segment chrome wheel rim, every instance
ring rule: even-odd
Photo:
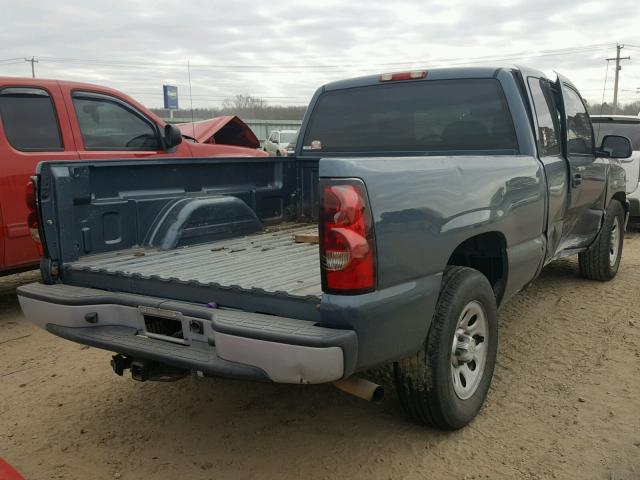
[[[487,359],[488,325],[487,317],[480,303],[474,300],[468,303],[463,309],[459,317],[452,344],[451,357],[451,376],[454,392],[462,401],[471,397],[476,391],[482,379]]]
[[[618,256],[619,251],[620,235],[620,225],[619,218],[616,216],[614,219],[611,230],[610,235],[609,258],[610,266],[615,266]]]

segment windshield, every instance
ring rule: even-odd
[[[419,152],[508,150],[510,154],[518,148],[513,124],[500,83],[494,79],[465,79],[459,80],[420,81],[415,83],[401,82],[330,91],[321,95],[314,109],[304,138],[303,149],[306,153],[335,152]]]
[[[633,150],[640,150],[640,122],[628,121],[612,121],[608,120],[602,121],[598,121],[598,119],[592,119],[594,130],[597,136],[597,145],[601,145],[602,139],[605,135],[620,135],[629,138],[632,144]]]
[[[295,140],[297,136],[297,132],[281,132],[280,137],[281,144],[282,143],[290,143],[295,142]]]

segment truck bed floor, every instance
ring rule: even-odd
[[[243,290],[260,290],[273,293],[281,292],[295,297],[322,296],[318,244],[296,243],[294,234],[316,230],[315,224],[281,224],[252,235],[164,251],[153,249],[138,249],[84,257],[66,267],[70,269],[117,275],[166,280],[176,279],[180,281],[237,288]]]

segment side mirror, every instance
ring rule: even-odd
[[[164,144],[166,150],[170,150],[174,148],[182,142],[183,138],[180,129],[173,125],[167,124],[164,129]]]
[[[623,159],[629,158],[632,154],[632,146],[630,141],[627,137],[615,135],[607,135],[603,138],[601,147],[597,153],[601,156],[610,158]]]

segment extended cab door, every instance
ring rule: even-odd
[[[158,124],[133,105],[116,96],[105,93],[79,90],[63,87],[74,136],[81,159],[140,158],[162,156],[190,156],[190,151],[186,145],[182,144],[172,152],[165,151],[161,139],[161,129]]]
[[[603,216],[605,205],[606,177],[606,161],[595,156],[595,140],[591,121],[584,102],[577,90],[565,77],[558,75],[556,89],[560,97],[562,134],[563,138],[563,154],[568,163],[569,172],[569,184],[566,213],[564,220],[562,239],[560,249],[564,250],[588,246],[594,239],[598,233]]]
[[[35,243],[31,239],[27,222],[28,210],[25,200],[26,186],[31,176],[35,174],[37,163],[47,160],[69,160],[78,159],[73,138],[70,131],[69,122],[60,90],[56,82],[32,80],[18,80],[15,83],[0,85],[0,244],[4,244],[4,248],[0,248],[0,270],[12,269],[37,264],[39,256]]]
[[[531,71],[519,67],[527,90],[529,100],[532,106],[532,118],[534,125],[538,155],[544,169],[547,187],[547,218],[546,225],[547,247],[545,262],[549,262],[559,253],[562,246],[566,213],[568,208],[569,184],[569,163],[563,155],[562,148],[560,117],[553,85],[546,77],[541,76],[539,72]]]

